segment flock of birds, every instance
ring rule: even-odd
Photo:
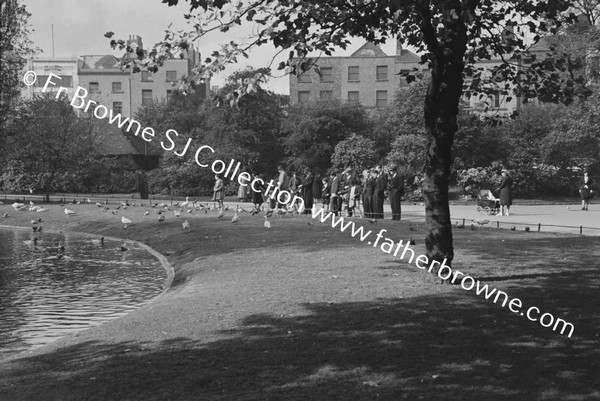
[[[229,210],[229,206],[218,207],[214,202],[212,206],[208,203],[203,203],[186,197],[185,201],[168,204],[163,202],[159,203],[142,202],[138,204],[127,201],[121,201],[117,206],[112,208],[108,206],[108,201],[94,203],[97,207],[114,215],[120,215],[120,219],[124,229],[136,223],[135,215],[140,208],[144,208],[143,216],[148,216],[152,214],[156,215],[158,224],[162,224],[166,221],[169,214],[176,218],[181,218],[186,215],[194,213],[203,213],[216,212],[216,218],[220,220],[226,219],[225,212]],[[62,243],[52,247],[36,237],[31,239],[24,241],[25,245],[41,250],[55,252],[57,259],[63,259],[65,247]],[[270,218],[274,215],[278,217],[288,214],[298,213],[296,209],[277,208],[264,211],[264,228],[272,229]],[[39,213],[48,211],[50,209],[36,205],[31,200],[28,205],[23,202],[16,202],[11,205],[15,212],[21,212],[26,211]],[[237,205],[230,222],[234,224],[239,222],[243,213],[247,213],[251,216],[255,216],[263,211],[254,207],[249,209],[244,208]],[[63,205],[65,217],[70,218],[78,215],[75,206],[84,203],[93,204],[90,198],[83,201],[74,200]],[[43,230],[41,217],[30,221],[34,232],[39,233]],[[103,247],[106,240],[102,237],[90,240],[95,245]],[[189,230],[191,226],[189,219],[185,219],[181,224],[183,230]],[[124,242],[119,249],[124,252],[128,250],[127,246]],[[9,213],[4,213],[3,217],[7,218]],[[136,212],[132,211],[135,207]]]
[[[181,218],[187,214],[217,212],[216,219],[225,219],[225,212],[229,210],[229,206],[218,207],[215,202],[211,207],[209,203],[203,203],[186,197],[185,201],[168,204],[163,202],[159,203],[147,203],[141,202],[139,205],[128,201],[121,201],[119,205],[113,209],[108,207],[106,201],[104,204],[97,202],[96,206],[106,212],[110,211],[114,215],[118,215],[124,211],[140,207],[145,208],[143,215],[148,216],[154,213],[157,217],[157,222],[162,225],[166,220],[168,215],[172,213],[173,217],[177,218]],[[275,214],[279,217],[286,214],[297,213],[297,211],[280,208],[266,210],[264,214],[264,221],[263,226],[269,230],[272,226],[269,218]],[[246,209],[237,205],[231,218],[231,222],[236,223],[240,221],[240,216],[243,212],[254,216],[262,212],[256,208]],[[130,218],[134,213],[128,212],[128,217],[121,215],[121,221],[124,229],[136,223]],[[63,210],[66,216],[76,216],[77,212],[67,207]],[[191,227],[189,219],[185,219],[182,223],[182,230],[187,230]]]
[[[161,203],[147,203],[141,202],[139,205],[128,201],[121,201],[119,205],[111,209],[108,205],[107,200],[103,203],[98,202],[94,204],[108,213],[109,210],[113,215],[117,215],[130,208],[145,207],[144,216],[150,215],[152,209],[157,216],[158,223],[161,224],[165,222],[168,214],[172,212],[174,217],[180,218],[186,214],[190,214],[197,212],[206,214],[212,211],[217,212],[217,219],[225,219],[225,211],[229,211],[229,206],[218,207],[215,202],[211,207],[209,203],[203,203],[186,197],[185,201],[168,204],[163,202]],[[269,220],[273,215],[280,217],[284,215],[297,213],[299,211],[283,208],[268,209],[264,214],[264,227],[269,229],[273,226]],[[31,200],[28,207],[25,203],[16,202],[12,204],[13,209],[18,212],[26,210],[34,212],[47,212],[49,209],[35,205]],[[263,212],[256,208],[246,209],[237,205],[231,220],[232,224],[240,221],[240,214],[247,213],[253,216]],[[83,202],[74,200],[65,205],[64,214],[68,217],[77,216],[77,212],[70,207],[81,204]],[[121,220],[124,230],[135,222],[130,218],[133,213],[130,213],[128,217],[121,215]],[[42,219],[32,220],[33,231],[38,232],[42,231],[41,223]],[[183,231],[190,229],[190,223],[187,219],[182,222]],[[84,202],[93,203],[89,198]],[[3,217],[8,217],[8,213],[5,213]]]

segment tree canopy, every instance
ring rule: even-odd
[[[18,0],[3,0],[0,4],[0,127],[1,135],[6,135],[7,131],[6,123],[11,116],[11,108],[15,106],[15,101],[20,95],[20,84],[22,76],[22,70],[26,62],[26,58],[36,53],[33,45],[29,38],[30,28],[28,22],[31,14],[27,11],[25,5],[19,4]]]

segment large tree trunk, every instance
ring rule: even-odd
[[[433,61],[431,79],[425,101],[424,110],[425,123],[428,142],[425,177],[423,188],[426,211],[426,224],[427,232],[425,240],[427,256],[430,261],[434,260],[441,263],[445,260],[446,265],[451,266],[454,255],[452,228],[449,206],[448,187],[452,161],[451,150],[455,134],[458,130],[457,121],[463,81],[462,75],[464,67],[463,57],[465,46],[448,41],[449,47],[444,48]]]
[[[425,240],[428,259],[441,262],[447,260],[446,264],[450,266],[454,255],[452,229],[449,206],[448,186],[451,164],[451,149],[453,138],[456,128],[447,127],[448,132],[441,131],[439,127],[434,129],[435,121],[427,122],[428,130],[435,131],[429,134],[430,140],[427,152],[427,161],[423,191],[425,201],[427,234]]]

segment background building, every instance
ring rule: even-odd
[[[88,98],[97,102],[125,116],[130,116],[133,110],[131,100],[131,73],[120,70],[120,60],[111,55],[85,55],[80,58],[79,63],[79,85],[89,91]]]
[[[178,87],[182,77],[191,75],[191,70],[199,61],[200,53],[191,48],[182,58],[168,59],[156,74],[146,71],[135,73],[120,68],[123,60],[112,55],[84,55],[77,58],[32,58],[28,60],[26,70],[34,70],[38,76],[34,86],[23,86],[22,95],[28,99],[41,92],[50,73],[60,76],[60,80],[55,78],[56,86],[49,86],[49,90],[55,90],[60,86],[67,88],[67,97],[72,98],[78,86],[88,90],[88,98],[125,117],[135,117],[137,111],[143,105],[168,98]],[[113,157],[131,157],[142,169],[147,170],[157,167],[162,150],[149,146],[146,141],[111,124],[98,124],[98,140],[97,149],[101,155]],[[210,81],[196,87],[203,99],[209,96]],[[142,38],[137,35],[130,35],[127,44],[143,48]]]
[[[383,108],[392,103],[396,95],[396,91],[407,85],[406,80],[401,74],[415,69],[424,70],[425,66],[419,65],[420,57],[402,47],[397,41],[396,54],[390,57],[378,47],[370,42],[366,42],[349,57],[325,57],[318,60],[320,76],[313,68],[299,76],[290,75],[290,98],[292,103],[300,103],[322,99],[334,98],[346,102],[358,102],[368,109]]]
[[[59,86],[67,87],[67,94],[70,98],[79,84],[78,67],[78,63],[77,58],[73,57],[69,58],[62,57],[62,58],[43,57],[41,58],[28,58],[24,71],[33,71],[38,75],[34,85],[30,86],[23,85],[22,92],[22,97],[31,98],[36,94],[40,94],[48,78],[51,73],[61,77],[61,79],[53,79],[57,86],[49,86],[49,90],[57,90]]]

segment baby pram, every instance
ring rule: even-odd
[[[480,214],[484,214],[491,215],[499,213],[500,209],[500,203],[499,199],[495,198],[490,190],[482,189],[479,193],[476,200],[477,208],[477,212]]]

